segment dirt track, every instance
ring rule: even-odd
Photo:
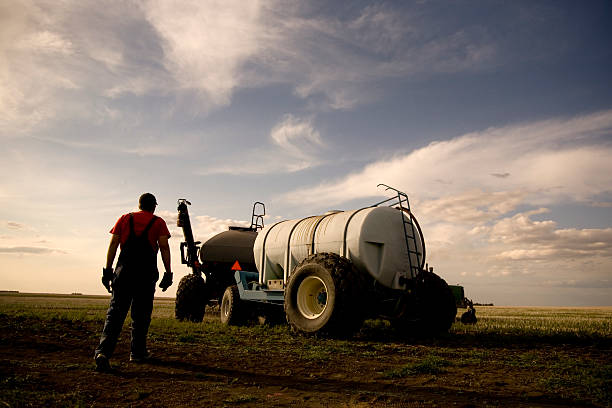
[[[96,321],[76,321],[0,315],[0,371],[2,376],[0,406],[144,406],[185,407],[229,406],[388,407],[455,406],[461,407],[502,406],[606,406],[591,399],[578,399],[551,392],[539,384],[542,376],[550,374],[548,368],[540,363],[550,357],[566,359],[577,358],[610,364],[610,345],[528,343],[520,344],[504,342],[495,345],[495,339],[482,338],[476,343],[451,337],[441,340],[417,340],[408,343],[384,338],[385,333],[361,335],[350,341],[324,341],[323,349],[318,349],[319,340],[291,336],[282,332],[270,340],[258,326],[243,328],[236,332],[208,335],[206,325],[218,331],[214,323],[204,323],[202,332],[177,336],[152,327],[150,349],[157,358],[147,365],[128,364],[129,330],[124,329],[113,363],[115,372],[107,374],[94,373],[92,354],[102,325]],[[430,358],[433,350],[446,359],[430,361],[453,361],[452,366],[436,370],[435,366],[403,376],[401,369],[412,362]]]

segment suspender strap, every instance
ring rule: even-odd
[[[142,234],[140,235],[145,236],[147,236],[144,234],[148,234],[148,233],[152,226],[155,222],[158,217],[157,217],[153,215],[152,219],[149,222],[145,228]]]
[[[153,215],[152,219],[149,222],[145,228],[140,236],[146,236],[158,217],[154,215]],[[136,235],[135,233],[133,217],[133,213],[130,213],[129,221],[130,231],[130,235],[132,234]]]

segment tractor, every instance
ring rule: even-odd
[[[449,285],[449,287],[454,296],[457,308],[467,308],[466,312],[463,312],[459,320],[464,324],[476,324],[477,320],[475,308],[472,300],[465,297],[464,287],[460,285]]]
[[[433,335],[447,332],[454,321],[457,311],[454,296],[446,282],[425,262],[426,252],[424,239],[419,223],[411,211],[407,195],[394,188],[379,184],[393,194],[390,198],[367,207],[349,211],[330,211],[325,214],[278,222],[264,227],[265,206],[260,202],[254,203],[250,227],[231,227],[226,231],[212,237],[203,244],[194,241],[188,210],[189,201],[182,199],[178,202],[178,225],[183,229],[185,240],[181,245],[181,261],[193,271],[182,279],[177,290],[175,314],[179,320],[202,321],[207,305],[220,304],[220,320],[226,324],[241,324],[254,316],[262,316],[269,322],[287,322],[296,333],[347,337],[358,331],[366,318],[385,318],[396,328],[409,335]]]

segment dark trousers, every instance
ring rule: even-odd
[[[115,349],[119,335],[130,307],[132,323],[131,328],[131,354],[141,358],[146,352],[146,340],[152,313],[156,279],[152,280],[149,273],[149,279],[139,279],[135,277],[123,276],[114,280],[112,295],[100,341],[94,354],[102,353],[110,359]],[[122,274],[126,275],[125,270]]]

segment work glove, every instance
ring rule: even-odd
[[[173,276],[172,272],[165,272],[159,286],[164,292],[172,285],[172,280]]]
[[[111,284],[114,276],[113,275],[113,268],[103,268],[102,281],[103,284],[109,293],[112,293]]]

